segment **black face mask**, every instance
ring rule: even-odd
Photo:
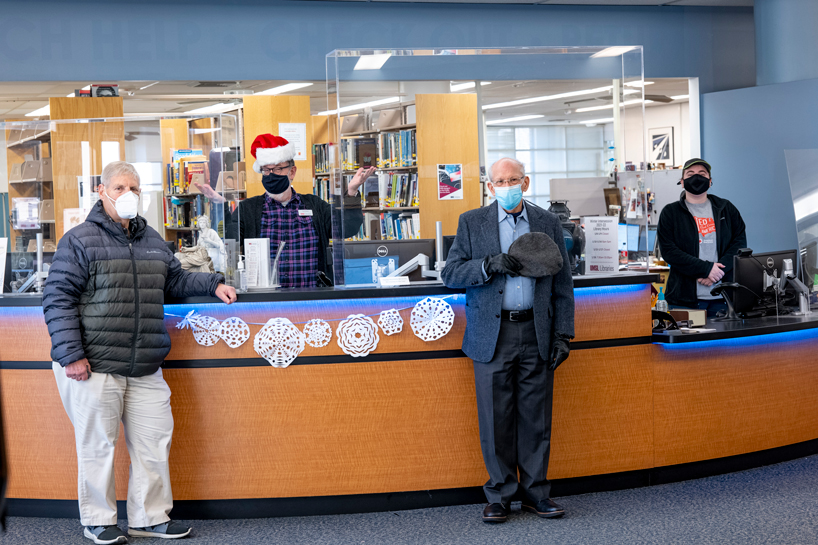
[[[706,192],[710,186],[711,180],[699,174],[695,174],[683,180],[685,190],[694,195],[699,195]]]
[[[280,175],[271,173],[262,176],[262,184],[266,191],[272,194],[277,195],[285,192],[290,187],[290,178],[286,175]]]

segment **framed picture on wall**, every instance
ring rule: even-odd
[[[648,129],[648,133],[650,144],[650,150],[649,163],[665,163],[669,165],[675,165],[674,148],[674,140],[673,127]]]

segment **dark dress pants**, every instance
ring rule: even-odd
[[[554,371],[548,370],[547,362],[539,356],[534,321],[514,322],[502,321],[494,357],[488,362],[474,362],[476,392],[482,453],[489,477],[484,490],[489,503],[508,503],[525,495],[534,502],[550,497],[550,483],[547,478],[550,444]]]

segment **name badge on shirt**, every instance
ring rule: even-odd
[[[309,217],[313,216],[313,211],[310,209],[299,209],[298,212],[299,216],[303,216],[301,217],[307,216]]]

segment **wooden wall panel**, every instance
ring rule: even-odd
[[[64,208],[75,208],[79,205],[77,176],[83,175],[83,162],[86,161],[90,171],[84,174],[97,175],[101,174],[103,168],[101,147],[103,142],[118,142],[120,151],[119,160],[124,159],[124,124],[119,122],[56,124],[52,126],[53,184],[55,204],[56,240],[60,239],[64,232],[63,215]],[[61,97],[49,99],[51,120],[83,119],[94,118],[123,118],[123,106],[122,97],[94,98]],[[83,142],[87,143],[87,151],[83,152]]]
[[[818,353],[815,336],[797,338],[776,336],[673,347],[655,347],[656,408],[655,412],[656,466],[664,466],[724,457],[778,447],[818,438]]]
[[[555,374],[551,460],[548,475],[552,479],[556,479],[646,469],[653,466],[653,372],[652,345],[572,351],[567,361],[558,368]]]
[[[245,146],[244,155],[247,166],[247,197],[262,195],[264,191],[261,181],[262,176],[253,170],[254,159],[250,151],[253,142],[258,135],[268,133],[278,135],[279,129],[279,123],[306,123],[306,144],[307,156],[305,161],[296,161],[297,170],[293,185],[296,191],[303,194],[312,194],[312,160],[311,155],[312,141],[312,119],[310,113],[310,104],[308,96],[247,96],[243,98],[244,110],[244,140]]]
[[[475,94],[433,94],[429,95],[416,95],[417,143],[421,238],[434,238],[436,221],[443,221],[443,235],[455,235],[460,214],[469,210],[479,208],[481,204],[478,135],[478,109]],[[462,164],[463,172],[462,185],[464,194],[462,200],[438,200],[437,164]]]
[[[575,342],[608,339],[614,339],[651,336],[652,331],[651,304],[650,300],[651,290],[650,285],[644,285],[640,288],[635,286],[631,289],[624,290],[613,287],[608,291],[600,292],[601,288],[592,288],[592,294],[586,294],[582,288],[575,290]]]

